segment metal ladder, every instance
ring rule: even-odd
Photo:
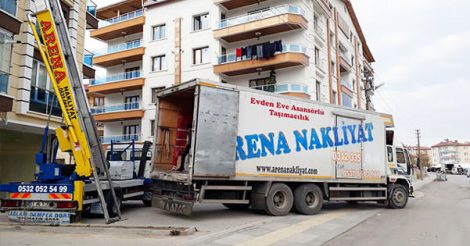
[[[71,43],[69,36],[68,28],[65,22],[59,0],[49,0],[49,5],[57,30],[57,34],[59,37],[70,79],[71,86],[75,97],[78,114],[81,126],[86,135],[91,153],[92,157],[90,162],[93,169],[93,177],[102,207],[106,223],[109,224],[121,220],[121,213],[113,183],[110,176],[108,167],[109,165],[106,160],[99,139],[95,121],[90,110],[80,74],[80,72]],[[111,193],[114,204],[116,206],[117,216],[110,219],[110,217],[100,178],[102,178],[105,185],[107,182]]]

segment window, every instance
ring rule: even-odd
[[[321,101],[321,85],[320,81],[316,81],[316,99],[317,101]]]
[[[164,24],[160,25],[158,25],[153,27],[153,40],[160,40],[166,38],[166,25]]]
[[[336,73],[335,62],[332,61],[331,63],[331,67],[333,69],[331,69],[333,77],[334,76],[336,76]]]
[[[45,114],[49,114],[52,104],[52,115],[57,116],[61,116],[62,114],[58,101],[53,91],[49,76],[43,63],[33,59],[33,63],[31,79],[31,84],[30,99],[29,110]]]
[[[353,42],[353,34],[351,30],[350,33],[350,41]]]
[[[320,57],[320,50],[316,47],[315,46],[314,53],[315,57],[313,58],[315,58],[314,63],[315,61],[315,65],[319,65]]]
[[[271,78],[270,77],[267,77],[263,78],[253,79],[249,80],[249,87],[254,89],[272,92],[275,92],[276,90],[276,86],[270,82],[271,80]]]
[[[403,149],[399,148],[396,149],[397,163],[400,163],[405,164],[406,162],[405,155],[403,151]]]
[[[387,147],[387,152],[388,162],[392,162],[394,161],[393,156],[393,151],[392,147],[388,146]]]
[[[104,97],[95,97],[93,100],[93,106],[96,107],[100,107],[104,106]]]
[[[125,110],[129,110],[138,109],[139,107],[139,102],[140,97],[138,96],[128,96],[130,97],[125,97]]]
[[[151,132],[151,133],[152,138],[155,134],[155,120],[151,120],[151,130],[150,128]]]
[[[193,31],[195,31],[207,29],[209,28],[209,15],[208,13],[204,13],[206,14],[197,15],[193,17]]]
[[[136,137],[138,133],[138,125],[125,125],[127,126],[123,126],[123,129],[124,141],[127,141],[136,140]]]
[[[315,13],[314,16],[313,20],[314,30],[318,30],[318,20],[319,20],[317,15]]]
[[[337,92],[335,91],[333,91],[333,95],[332,102],[333,104],[337,104]]]
[[[354,87],[352,87],[354,91],[356,88],[356,82],[353,78],[352,85]]]
[[[166,70],[166,57],[165,55],[162,55],[158,56],[152,57],[152,71],[159,71]]]
[[[8,89],[8,84],[11,62],[12,46],[13,45],[8,43],[0,42],[0,93],[7,93]],[[12,37],[6,33],[0,32],[0,40],[11,41]],[[16,10],[16,1],[12,1],[15,5],[15,12]]]
[[[157,88],[152,88],[152,103],[156,103],[156,93],[161,90],[165,88],[166,87],[155,87]]]
[[[125,79],[131,79],[140,77],[140,67],[131,67],[133,68],[129,68],[125,69]]]
[[[203,64],[208,62],[208,47],[203,47],[201,48],[193,49],[193,64],[197,65],[198,64]]]
[[[351,65],[354,65],[354,56],[352,54],[351,59]]]
[[[342,93],[342,102],[343,106],[350,107],[354,106],[352,104],[352,98],[348,95],[344,93]]]

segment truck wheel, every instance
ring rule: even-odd
[[[142,200],[143,203],[145,207],[152,207],[152,200]]]
[[[223,205],[229,209],[231,210],[238,211],[242,211],[247,210],[250,206],[250,204],[228,204],[224,203]]]
[[[392,190],[390,196],[389,194],[388,203],[388,207],[394,209],[400,209],[405,207],[407,203],[408,199],[408,191],[405,186],[404,186],[400,184],[396,184],[392,186]]]
[[[269,215],[278,216],[284,216],[288,214],[293,207],[293,203],[294,197],[292,192],[290,188],[286,184],[280,183],[274,183],[271,187],[265,201],[265,210]]]
[[[317,185],[311,184],[304,184],[297,187],[294,192],[294,200],[295,208],[298,213],[308,215],[312,215],[317,213],[321,210],[323,203],[323,195],[321,189]]]
[[[116,192],[116,198],[118,205],[116,206],[114,206],[114,200],[111,192],[108,192],[106,197],[107,209],[110,216],[110,217],[114,217],[118,215],[117,208],[121,209],[122,205],[122,197],[120,193],[121,192]]]

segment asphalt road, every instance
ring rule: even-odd
[[[435,182],[431,185],[425,186],[422,191],[424,195],[420,198],[415,199],[411,199],[406,209],[398,210],[383,210],[378,214],[355,227],[347,232],[325,244],[326,246],[341,245],[358,245],[365,246],[369,245],[374,246],[378,245],[385,246],[389,245],[398,246],[414,245],[439,246],[451,246],[470,245],[470,179],[464,176],[458,176],[448,175],[448,182]]]
[[[112,224],[123,228],[108,228],[104,227],[102,218],[85,218],[81,227],[72,228],[56,227],[19,226],[8,222],[5,214],[0,214],[0,246],[7,245],[50,245],[58,241],[58,245],[95,245],[100,246],[109,244],[111,239],[113,245],[212,245],[216,246],[227,245],[320,245],[345,232],[378,213],[385,214],[388,210],[375,203],[362,203],[358,205],[350,205],[343,202],[327,203],[319,215],[310,216],[300,215],[293,213],[283,217],[273,217],[253,210],[243,211],[231,211],[220,205],[198,205],[191,217],[174,215],[155,208],[145,208],[140,204],[127,204],[123,211],[124,217],[129,219]],[[151,229],[135,229],[134,226],[145,226],[164,227],[168,226],[197,228],[197,232],[189,235],[175,236],[169,236],[169,230]],[[429,195],[419,191],[417,193],[420,198],[411,199],[410,207],[422,206],[415,203]],[[435,182],[426,186],[445,186],[455,181],[451,180],[448,184]],[[432,178],[416,183],[418,187],[430,182]],[[390,211],[400,214],[406,214],[408,207],[402,210]],[[93,227],[87,227],[88,223]],[[364,245],[361,241],[358,245]]]

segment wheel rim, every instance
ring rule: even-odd
[[[307,206],[311,208],[316,206],[317,202],[317,199],[316,199],[314,194],[312,192],[308,192],[305,197],[305,202]]]
[[[398,205],[402,205],[406,200],[406,195],[404,191],[400,189],[399,189],[394,192],[393,197],[394,203]]]
[[[284,192],[280,191],[277,191],[273,197],[273,203],[276,207],[281,208],[285,206],[286,204],[286,194]]]

